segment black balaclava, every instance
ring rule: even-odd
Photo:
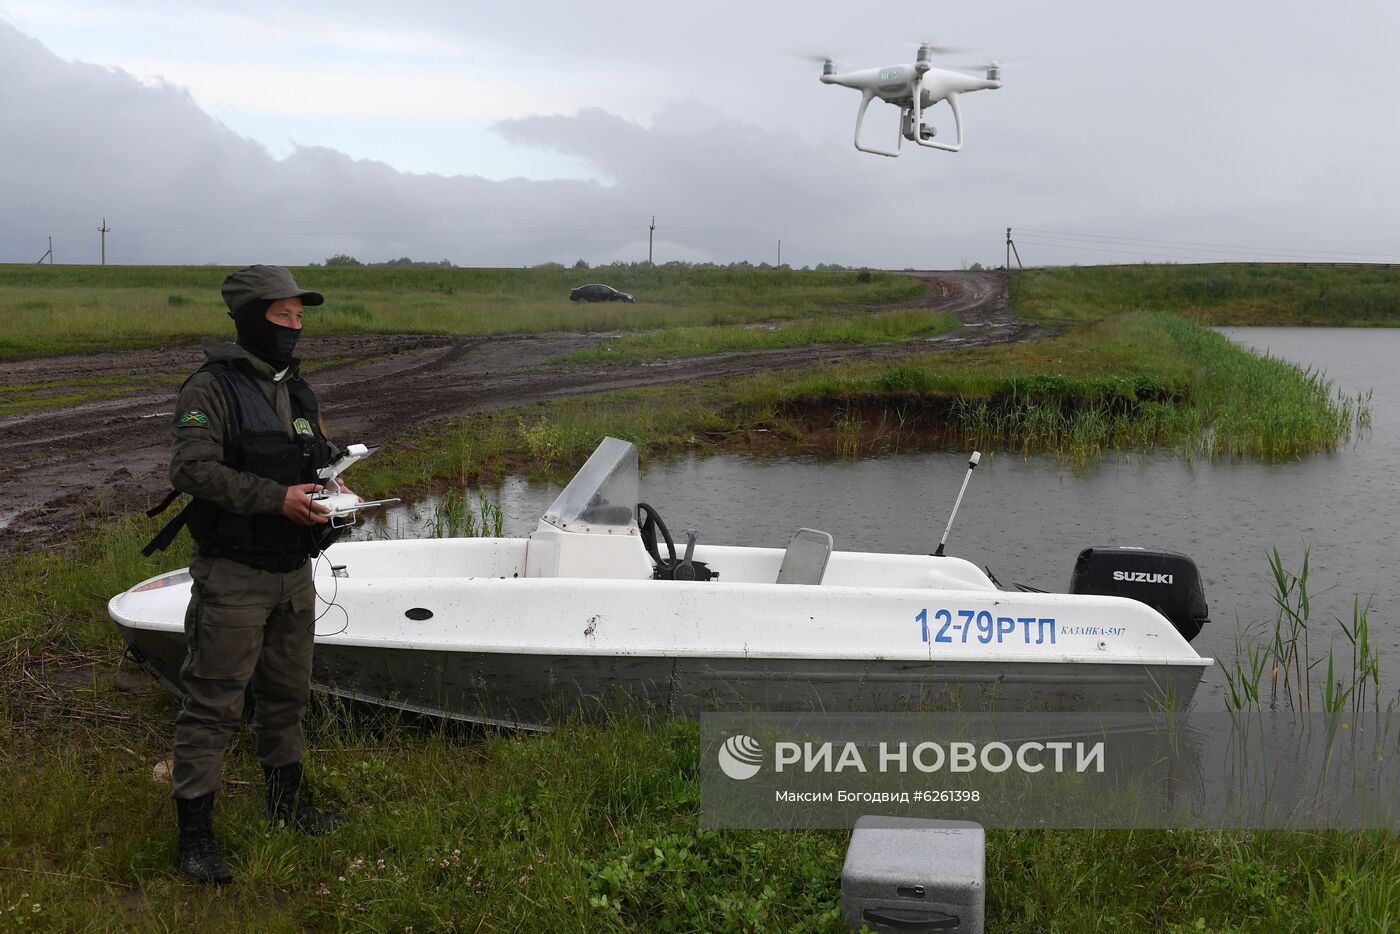
[[[241,346],[279,371],[291,366],[294,361],[293,353],[301,330],[280,326],[266,319],[266,312],[273,302],[266,300],[253,300],[241,306],[234,315],[237,332],[236,342]]]

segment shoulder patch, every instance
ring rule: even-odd
[[[209,427],[209,418],[204,412],[197,410],[190,410],[181,414],[176,424],[181,427]]]
[[[300,435],[313,435],[313,430],[308,420],[304,418],[296,418],[293,424],[296,433]]]

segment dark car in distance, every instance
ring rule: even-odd
[[[570,301],[577,302],[591,302],[620,301],[630,303],[635,303],[634,297],[630,294],[619,291],[605,284],[589,284],[571,289],[569,296]]]

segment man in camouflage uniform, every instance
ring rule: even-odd
[[[206,363],[182,386],[177,403],[170,475],[173,487],[194,499],[152,546],[163,547],[182,523],[190,528],[192,594],[185,621],[187,656],[180,673],[185,695],[176,721],[173,790],[179,812],[179,870],[196,881],[232,882],[213,835],[212,812],[226,748],[241,719],[246,691],[251,683],[257,754],[266,774],[268,819],[315,834],[333,829],[342,819],[314,808],[302,780],[303,714],[309,698],[316,602],[312,559],[327,542],[327,511],[309,497],[321,488],[315,473],[339,453],[326,438],[315,395],[301,378],[293,351],[300,332],[303,307],[323,304],[322,294],[300,288],[284,267],[252,266],[228,275],[221,292],[238,331],[236,343],[205,339]]]

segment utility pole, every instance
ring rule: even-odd
[[[36,264],[42,264],[46,258],[49,260],[49,264],[53,265],[53,255],[52,238],[50,234],[48,238],[48,251],[36,261]]]
[[[655,227],[655,218],[653,215],[649,229],[648,262],[648,266],[653,265],[653,242]]]
[[[1011,257],[1015,256],[1019,268],[1024,269],[1017,250],[1012,237],[1012,228],[1008,227],[1006,230],[1006,257],[1005,268],[1009,271]]]
[[[778,239],[777,244],[777,266],[781,267],[782,264],[781,259],[781,239]]]
[[[104,217],[102,221],[102,225],[99,229],[101,236],[101,265],[105,266],[105,234],[111,230],[107,225]]]

